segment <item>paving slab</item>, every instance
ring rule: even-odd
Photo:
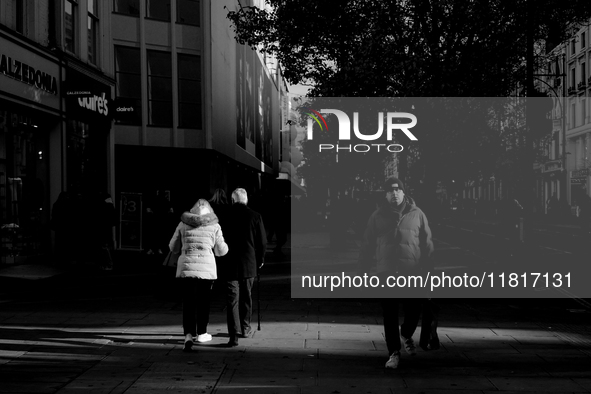
[[[489,379],[499,390],[503,391],[507,390],[520,391],[524,390],[537,392],[556,393],[582,392],[586,390],[586,388],[569,379],[537,377],[526,377],[522,376],[516,377],[500,377],[490,376]]]
[[[457,389],[466,390],[470,390],[473,392],[485,390],[492,390],[496,388],[488,378],[484,376],[463,376],[460,378],[451,376],[429,374],[429,378],[414,376],[406,376],[404,379],[408,388],[417,389],[446,389],[453,390]]]
[[[568,325],[565,315],[542,315],[539,310],[508,306],[506,301],[440,300],[439,334],[442,347],[436,351],[419,350],[414,358],[402,352],[400,367],[396,370],[384,370],[388,354],[383,335],[382,312],[379,303],[373,300],[289,299],[289,263],[276,267],[287,270],[262,279],[261,306],[261,328],[235,348],[227,348],[226,310],[223,300],[214,300],[208,331],[214,336],[208,344],[195,345],[191,353],[183,353],[182,304],[177,300],[163,301],[143,293],[115,300],[104,298],[0,304],[0,392],[103,393],[246,393],[376,393],[439,394],[466,393],[591,392],[591,349],[588,345],[589,331],[579,318],[578,324]],[[255,310],[252,323],[255,329],[257,314]],[[413,337],[417,343],[420,328]]]

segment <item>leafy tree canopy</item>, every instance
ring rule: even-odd
[[[328,97],[399,96],[467,96],[506,96],[514,87],[515,78],[525,77],[515,72],[524,63],[526,47],[525,30],[527,17],[534,18],[534,39],[547,40],[555,44],[566,38],[568,34],[567,24],[585,21],[590,15],[591,3],[586,0],[355,0],[267,0],[270,8],[244,7],[228,13],[236,32],[236,40],[276,56],[283,66],[284,77],[291,83],[306,83],[312,86],[311,95]],[[534,2],[528,14],[527,1]]]

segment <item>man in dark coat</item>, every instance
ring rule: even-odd
[[[223,227],[229,249],[227,260],[224,265],[217,267],[226,283],[227,293],[227,322],[230,339],[227,345],[232,346],[238,346],[238,338],[248,337],[251,331],[252,302],[251,291],[257,271],[263,266],[267,241],[265,229],[261,215],[248,207],[248,197],[245,189],[239,188],[232,193],[232,205],[229,211],[229,222]]]

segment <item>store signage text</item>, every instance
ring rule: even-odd
[[[5,75],[14,79],[34,86],[49,93],[56,95],[58,94],[56,77],[36,69],[29,65],[2,54],[0,60],[0,72]]]
[[[81,97],[77,99],[80,107],[85,108],[89,110],[97,112],[102,115],[107,116],[109,111],[108,108],[108,104],[109,100],[105,98],[105,94],[103,91],[102,96],[95,95],[91,97]]]
[[[589,175],[589,169],[587,168],[583,168],[585,169],[573,170],[571,173],[571,177],[576,178],[581,178],[585,177]]]
[[[558,160],[557,161],[553,161],[545,163],[544,166],[544,172],[550,172],[560,170],[562,169],[562,162]]]

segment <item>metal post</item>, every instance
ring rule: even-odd
[[[261,318],[260,299],[260,274],[258,270],[257,271],[257,303],[258,321],[258,325],[257,330],[260,331],[261,329]]]

